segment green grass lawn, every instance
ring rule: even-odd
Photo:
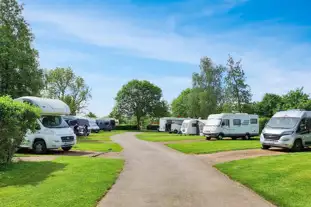
[[[184,153],[191,154],[203,154],[220,152],[225,151],[241,150],[246,149],[251,149],[260,148],[261,146],[259,141],[257,140],[218,140],[216,141],[197,142],[185,143],[179,143],[167,144],[167,146],[174,149]]]
[[[123,133],[123,131],[112,131],[110,132],[105,132],[93,133],[90,135],[86,137],[78,137],[77,144],[72,148],[75,150],[95,151],[100,152],[110,152],[108,151],[114,152],[118,152],[122,151],[123,148],[118,144],[111,141],[110,137],[117,134]]]
[[[138,138],[142,140],[156,142],[176,141],[189,140],[203,140],[206,138],[202,136],[188,136],[176,134],[172,134],[161,132],[145,132],[137,135],[136,134],[137,138]]]
[[[112,186],[123,166],[123,161],[118,159],[89,158],[81,157],[61,157],[53,161],[47,162],[21,162],[12,164],[6,167],[0,168],[0,205],[7,207],[58,207],[93,207]]]
[[[218,164],[216,166],[219,170],[228,175],[233,179],[249,187],[262,196],[276,204],[277,206],[286,207],[303,207],[310,206],[311,179],[311,165],[310,152],[306,152],[304,153],[299,153],[275,156],[249,159],[234,161],[226,163]]]

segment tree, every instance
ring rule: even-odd
[[[91,112],[89,112],[86,116],[90,118],[97,118],[96,114],[95,114]]]
[[[0,95],[10,95],[14,98],[26,95],[38,95],[43,86],[43,71],[39,69],[38,56],[38,52],[32,47],[33,43],[34,37],[29,26],[22,15],[23,6],[18,4],[17,0],[1,0],[0,3]]]
[[[88,100],[91,98],[91,91],[89,87],[85,82],[83,78],[75,75],[71,68],[57,68],[52,70],[46,71],[45,78],[46,87],[44,93],[47,97],[60,99],[69,105],[72,115],[79,113],[86,108]]]
[[[158,116],[159,110],[159,106],[163,105],[162,94],[162,90],[158,87],[147,81],[132,80],[123,86],[117,94],[116,101],[116,110],[121,114],[125,116],[130,117],[135,116],[137,121],[137,126],[139,130],[140,128],[141,119],[146,116]]]
[[[255,113],[263,117],[271,117],[279,110],[281,106],[283,101],[282,97],[276,94],[268,93],[266,93],[261,101],[255,104]]]
[[[303,88],[304,87],[293,90],[290,91],[282,97],[282,110],[297,109],[303,109],[310,110],[310,99],[309,95],[303,92]]]
[[[188,117],[189,115],[188,99],[188,95],[191,93],[192,89],[188,88],[184,90],[183,90],[178,97],[173,100],[171,105],[172,111],[172,115],[176,117]]]
[[[234,105],[234,107],[237,111],[242,112],[243,106],[243,104],[247,104],[250,103],[252,97],[251,92],[249,85],[245,83],[246,79],[244,71],[242,68],[241,61],[235,62],[231,56],[229,54],[229,58],[227,64],[228,68],[227,75],[225,78],[226,88],[226,92],[227,102],[235,104]]]

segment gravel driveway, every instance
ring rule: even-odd
[[[126,133],[111,137],[114,141],[122,145],[124,149],[123,154],[126,161],[124,169],[116,183],[98,205],[100,207],[197,207],[222,207],[226,206],[235,207],[242,207],[246,206],[255,207],[259,207],[274,206],[269,203],[257,195],[246,188],[232,181],[212,167],[212,166],[203,162],[195,156],[187,155],[177,152],[160,144],[139,140],[135,137],[135,133]]]

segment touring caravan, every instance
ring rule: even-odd
[[[159,128],[158,131],[163,132],[172,132],[176,133],[180,132],[181,126],[184,120],[188,119],[190,118],[185,118],[167,117],[163,117],[164,118],[160,118],[159,124]]]
[[[207,140],[211,139],[213,137],[220,139],[227,137],[231,137],[232,139],[241,138],[248,140],[252,138],[251,137],[259,135],[259,124],[258,115],[254,115],[245,113],[223,113],[221,114],[213,114],[209,116],[207,121],[203,129],[203,133]]]
[[[34,152],[39,154],[44,153],[49,149],[56,149],[61,148],[65,151],[69,151],[76,143],[76,136],[73,131],[64,120],[61,115],[65,115],[70,114],[70,110],[67,104],[59,100],[53,99],[48,99],[36,97],[26,96],[15,99],[17,101],[25,102],[38,107],[41,109],[41,117],[37,121],[37,131],[33,133],[27,132],[24,140],[20,147],[21,148],[25,148],[32,149]]]
[[[265,126],[261,134],[260,139],[261,144],[263,149],[268,149],[271,147],[287,148],[293,151],[299,151],[306,147],[311,146],[311,111],[297,110],[290,110],[278,112],[273,116]]]
[[[185,135],[201,135],[203,130],[204,125],[207,120],[195,119],[190,119],[188,120],[184,120],[181,127],[181,133]]]

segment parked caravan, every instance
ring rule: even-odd
[[[76,136],[73,131],[64,120],[61,115],[65,115],[70,114],[70,110],[67,104],[59,100],[53,99],[48,99],[36,97],[26,96],[15,99],[17,101],[25,102],[38,107],[41,109],[41,117],[37,121],[37,131],[33,133],[29,131],[26,135],[24,140],[20,146],[20,148],[25,148],[32,149],[34,152],[39,154],[44,153],[49,149],[56,149],[61,148],[65,151],[69,151],[76,143]]]
[[[265,126],[261,134],[260,139],[261,144],[263,149],[268,149],[271,147],[287,148],[293,151],[301,151],[305,147],[309,147],[311,144],[311,111],[297,110],[290,110],[278,112],[273,116]]]
[[[159,128],[158,131],[163,132],[172,132],[176,133],[180,132],[181,126],[184,120],[188,119],[190,118],[185,118],[167,117],[163,117],[164,118],[160,118],[159,124]]]
[[[184,120],[181,127],[181,133],[184,135],[198,135],[199,133],[199,120],[197,119],[190,119],[188,120]]]
[[[74,116],[63,116],[64,119],[67,123],[73,130],[76,135],[79,136],[89,136],[90,132],[91,133],[89,121],[86,118]]]
[[[245,113],[223,113],[221,114],[213,114],[209,116],[207,121],[203,129],[203,133],[207,140],[211,139],[213,137],[220,139],[224,137],[231,137],[232,139],[241,138],[248,140],[252,138],[251,137],[259,135],[259,122],[258,115],[254,115]]]
[[[100,130],[99,126],[97,125],[96,120],[91,118],[87,118],[87,119],[89,122],[90,127],[89,128],[91,132],[98,133]]]

